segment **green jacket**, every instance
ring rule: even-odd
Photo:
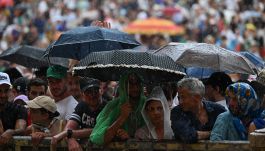
[[[100,145],[104,144],[104,138],[106,131],[116,120],[119,117],[120,113],[120,108],[123,103],[125,103],[128,97],[126,90],[127,90],[127,83],[128,75],[131,73],[126,73],[128,74],[123,75],[120,80],[119,83],[119,97],[116,98],[108,103],[102,111],[101,111],[96,120],[96,124],[90,136],[90,138],[91,142],[95,144]],[[130,115],[123,125],[122,128],[127,131],[130,136],[134,136],[134,134],[136,130],[144,125],[144,121],[141,112],[143,105],[146,99],[143,92],[143,86],[142,86],[140,98],[138,105],[138,106]]]

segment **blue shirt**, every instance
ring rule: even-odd
[[[207,113],[208,117],[208,122],[205,124],[203,126],[197,118],[196,115],[191,112],[185,112],[178,106],[174,107],[171,112],[171,126],[176,140],[179,140],[185,143],[193,143],[197,142],[197,131],[211,131],[213,127],[217,117],[220,113],[227,111],[224,107],[216,103],[211,102],[207,101],[202,101],[204,107]]]

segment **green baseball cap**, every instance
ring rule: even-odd
[[[67,74],[67,70],[69,70],[65,67],[57,65],[56,65],[49,67],[47,70],[47,72],[46,77],[48,78],[50,77],[54,78],[59,79],[65,78]]]

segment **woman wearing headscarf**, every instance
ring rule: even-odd
[[[142,112],[141,112],[144,119],[146,125],[137,130],[135,136],[136,139],[144,140],[147,139],[155,139],[159,140],[164,139],[172,139],[173,137],[173,132],[171,128],[170,113],[169,105],[161,87],[157,86],[158,87],[154,87],[150,95],[147,99],[143,107]]]
[[[114,139],[125,140],[129,138],[134,136],[136,130],[144,125],[144,121],[141,114],[141,111],[146,98],[145,97],[143,92],[143,88],[142,79],[139,75],[135,73],[129,72],[122,76],[119,82],[119,96],[113,100],[108,103],[98,116],[96,120],[96,124],[94,128],[90,137],[91,142],[100,145],[108,143]]]
[[[259,129],[265,127],[265,123],[263,119],[260,118],[261,108],[261,101],[257,97],[256,93],[252,87],[248,83],[239,82],[229,85],[226,90],[226,98],[228,105],[229,111],[223,113],[219,115],[216,121],[213,129],[211,133],[210,140],[216,141],[221,140],[248,140],[248,135],[256,129]]]

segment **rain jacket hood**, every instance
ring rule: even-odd
[[[130,72],[129,72],[124,75],[121,78],[119,82],[119,97],[116,98],[109,102],[102,111],[101,111],[96,120],[96,124],[90,136],[90,138],[91,142],[100,145],[104,144],[104,138],[106,131],[115,121],[119,117],[120,113],[120,106],[128,100],[127,88],[128,78],[130,74],[134,74],[140,79],[141,83],[141,91],[139,101],[137,107],[135,107],[130,115],[121,128],[122,128],[127,131],[130,136],[134,136],[134,134],[136,130],[144,125],[144,121],[141,114],[141,111],[146,98],[145,97],[143,92],[142,79],[138,74]]]
[[[142,115],[146,124],[147,127],[151,134],[153,139],[158,139],[157,136],[154,125],[152,123],[149,118],[145,108],[146,108],[147,101],[148,102],[153,100],[160,101],[163,107],[164,117],[164,139],[172,139],[173,137],[173,132],[171,128],[170,113],[170,111],[168,103],[163,91],[161,87],[158,86],[154,88],[153,89],[150,95],[147,99],[142,109]]]

